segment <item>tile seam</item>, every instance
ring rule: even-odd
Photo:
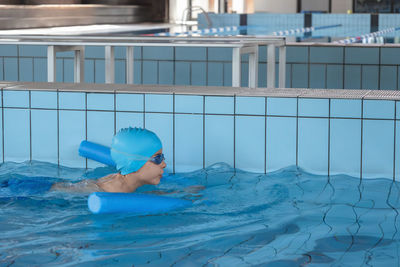
[[[266,175],[267,165],[267,98],[266,96],[264,102],[265,108],[264,131],[264,164],[264,172]]]
[[[4,132],[5,134],[4,127],[4,100],[3,87],[1,90],[1,100],[2,108],[1,106],[2,112],[2,156],[3,164],[5,161],[5,147],[4,140],[5,142]]]
[[[32,162],[32,116],[31,112],[32,114],[31,105],[31,92],[29,89],[29,130],[30,146],[30,162]]]
[[[60,122],[59,105],[59,93],[57,89],[57,162],[59,167],[60,165],[60,128]]]
[[[363,134],[364,116],[363,117],[364,109],[364,100],[362,100],[361,105],[361,133],[360,144],[361,142],[360,151],[361,149],[360,156],[360,181],[362,180],[363,172]]]
[[[85,140],[88,140],[88,118],[87,101],[87,94],[88,94],[86,91],[85,96]],[[88,160],[85,156],[85,168],[88,169]]]
[[[173,94],[173,126],[172,124],[173,132],[173,172],[175,175],[175,168],[176,170],[175,165],[176,163],[175,158],[176,152],[175,154],[176,146],[176,142],[175,137],[176,139],[175,132],[175,122],[176,124],[175,119],[176,119],[175,114],[175,94]]]

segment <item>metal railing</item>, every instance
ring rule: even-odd
[[[241,75],[241,54],[249,54],[249,88],[255,88],[258,84],[258,56],[259,46],[267,46],[267,88],[275,88],[275,76],[276,68],[275,64],[276,54],[275,48],[279,46],[279,88],[285,88],[286,65],[286,37],[274,36],[256,37],[252,36],[220,37],[131,37],[109,36],[44,36],[36,35],[32,36],[24,35],[9,35],[0,37],[0,44],[31,45],[47,45],[48,82],[54,82],[56,78],[56,53],[63,51],[75,51],[74,62],[74,82],[83,82],[84,72],[84,50],[85,46],[105,46],[105,83],[114,83],[115,71],[115,63],[114,48],[118,46],[123,46],[127,48],[126,53],[126,80],[128,84],[134,84],[134,56],[133,58],[134,47],[150,46],[169,47],[219,47],[232,48],[232,87],[240,87]]]

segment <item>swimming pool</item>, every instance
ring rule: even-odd
[[[338,175],[329,177],[309,174],[293,166],[268,174],[261,174],[245,172],[223,163],[217,163],[203,170],[166,176],[158,187],[149,186],[140,190],[165,192],[174,197],[181,197],[192,200],[194,205],[187,209],[149,216],[135,216],[127,214],[107,215],[92,215],[86,207],[86,195],[55,192],[29,196],[5,195],[4,187],[0,189],[0,222],[2,234],[0,240],[0,263],[4,266],[23,266],[30,265],[53,266],[89,265],[182,266],[195,265],[250,266],[296,266],[307,264],[322,266],[353,266],[357,265],[390,266],[399,264],[398,218],[399,200],[399,183],[384,179],[362,180],[348,176]],[[108,168],[84,169],[60,167],[51,163],[33,162],[29,163],[7,163],[0,166],[0,183],[8,179],[25,179],[29,177],[48,177],[73,180],[98,177],[113,171]],[[193,189],[199,185],[205,186],[204,190]]]
[[[198,18],[198,24],[200,28],[204,29],[212,27],[217,29],[229,26],[236,26],[241,28],[237,31],[213,32],[204,34],[218,34],[235,35],[239,34],[248,35],[272,35],[277,34],[286,36],[289,43],[295,42],[314,43],[329,43],[354,37],[359,37],[373,33],[370,37],[374,37],[378,36],[381,38],[364,38],[365,40],[358,40],[359,43],[399,43],[400,39],[400,32],[398,28],[400,25],[400,16],[396,14],[337,14],[333,13],[329,14],[315,13],[289,14],[257,13],[253,14],[200,14]]]
[[[400,172],[400,93],[393,91],[353,90],[324,90],[122,85],[114,84],[104,85],[8,82],[1,85],[1,157],[5,163],[0,168],[1,185],[0,216],[2,230],[0,260],[6,264],[69,265],[87,264],[186,265],[190,263],[231,265],[282,264],[297,266],[311,260],[318,265],[325,263],[382,265],[397,264],[397,201]],[[115,215],[92,215],[87,211],[86,195],[52,193],[32,196],[8,191],[8,179],[68,179],[97,178],[113,171],[97,163],[78,156],[79,142],[86,140],[109,146],[113,135],[118,129],[129,126],[145,127],[157,133],[162,141],[167,164],[167,172],[179,174],[166,177],[159,188],[148,187],[141,190],[161,190],[173,196],[194,200],[193,207],[164,214],[149,216]],[[34,163],[11,163],[9,161]]]
[[[0,263],[6,265],[87,265],[208,265],[274,265],[296,266],[307,263],[348,266],[368,264],[382,266],[398,264],[398,241],[397,237],[400,165],[400,93],[390,91],[278,89],[157,87],[108,85],[9,83],[2,86],[1,155],[5,163],[0,166],[0,222],[2,233],[0,244]],[[143,126],[158,133],[162,141],[167,164],[167,173],[178,173],[165,176],[159,187],[144,187],[139,191],[162,191],[172,197],[189,199],[195,204],[187,209],[149,216],[136,216],[127,214],[107,215],[92,215],[87,208],[87,195],[55,192],[29,195],[26,191],[10,190],[12,181],[59,180],[77,181],[84,178],[97,178],[114,171],[95,162],[79,157],[77,151],[80,142],[85,139],[108,146],[114,131],[128,125]]]

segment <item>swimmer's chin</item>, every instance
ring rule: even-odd
[[[158,178],[155,178],[152,184],[154,185],[158,185],[160,183],[162,176],[163,175],[159,175],[159,176],[156,177]]]

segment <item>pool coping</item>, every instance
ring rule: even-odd
[[[390,90],[370,90],[336,89],[318,89],[296,88],[258,88],[236,87],[208,86],[190,86],[168,85],[143,85],[121,84],[98,84],[76,83],[58,83],[36,82],[9,82],[5,81],[0,83],[1,90],[14,90],[18,91],[22,90],[39,91],[70,92],[105,93],[134,93],[157,94],[199,95],[222,96],[264,97],[310,98],[339,99],[365,99],[388,100],[400,100],[400,91]]]
[[[361,47],[366,48],[370,47],[375,48],[398,48],[400,47],[400,43],[387,43],[383,44],[373,43],[369,44],[361,43],[352,43],[346,44],[338,43],[330,42],[332,43],[314,42],[294,42],[286,41],[286,46],[309,46],[314,47],[314,46],[335,47]],[[342,38],[345,39],[347,38]]]

